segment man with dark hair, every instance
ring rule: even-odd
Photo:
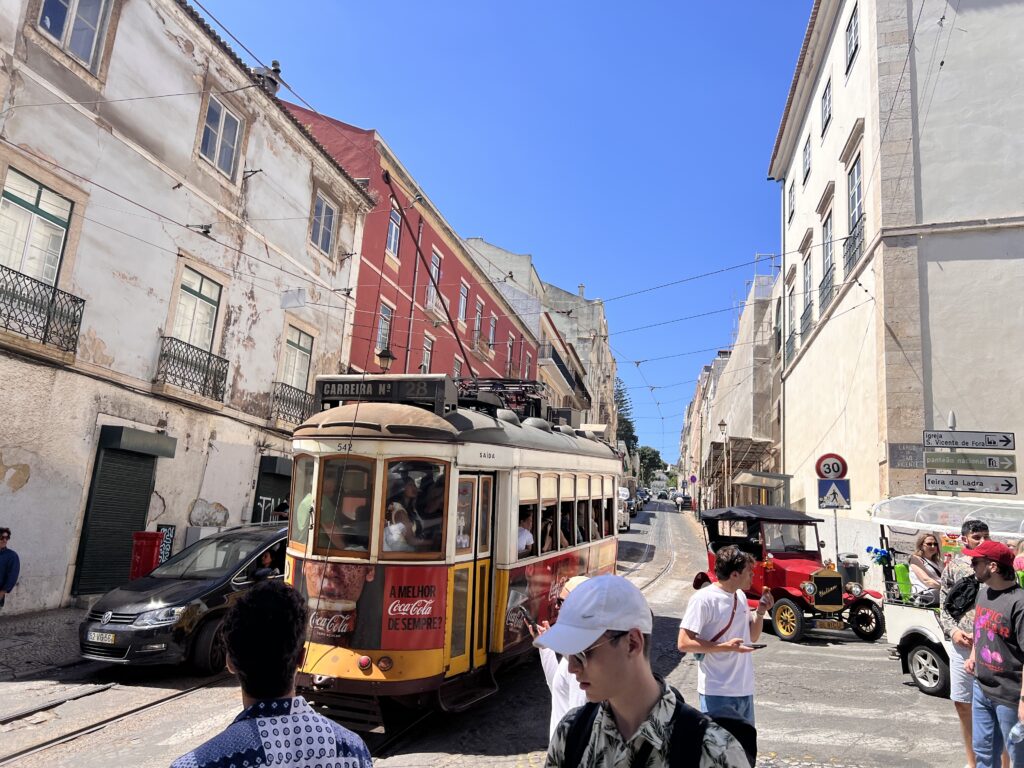
[[[263,581],[240,595],[224,620],[222,631],[227,653],[227,668],[237,675],[242,689],[243,710],[225,731],[174,762],[171,768],[217,768],[233,765],[255,768],[272,765],[276,768],[371,768],[371,760],[366,746],[358,736],[314,711],[302,697],[295,695],[294,676],[302,657],[307,623],[307,610],[303,599],[294,589],[277,581]]]
[[[988,540],[973,548],[965,548],[962,553],[971,559],[973,571],[980,584],[975,607],[974,644],[971,654],[965,664],[967,671],[976,675],[973,692],[972,713],[973,728],[972,743],[977,766],[981,768],[994,768],[1000,761],[1004,746],[1008,751],[1012,768],[1024,768],[1024,743],[1010,740],[1011,729],[1024,719],[1024,699],[1022,695],[1022,671],[1024,667],[1024,591],[1018,585],[1013,567],[1014,553],[1005,544]]]
[[[20,573],[20,560],[16,552],[8,547],[8,543],[11,537],[11,530],[7,527],[0,527],[0,609],[2,609],[5,603],[6,596],[17,584]]]
[[[754,557],[731,545],[722,548],[716,553],[715,573],[717,581],[698,591],[689,599],[680,627],[677,646],[680,651],[698,653],[698,689],[700,709],[711,716],[741,720],[754,727],[754,677],[750,643],[759,640],[763,627],[763,619],[774,603],[770,592],[766,590],[754,614],[750,613],[745,592],[752,585]]]
[[[975,611],[973,607],[955,621],[946,610],[947,601],[950,590],[964,578],[974,578],[970,558],[960,553],[947,563],[940,580],[940,607],[938,619],[945,637],[944,645],[950,661],[950,697],[954,704],[961,726],[961,733],[967,757],[966,768],[975,768],[976,764],[972,743],[972,705],[974,678],[965,668],[965,663],[971,652],[973,645]],[[980,520],[966,520],[961,527],[961,545],[973,549],[990,538],[988,525]]]
[[[655,768],[689,764],[702,768],[747,768],[749,763],[739,742],[727,731],[684,703],[681,695],[653,673],[650,664],[650,644],[654,618],[644,596],[636,586],[621,576],[601,575],[579,585],[568,594],[560,610],[557,622],[533,641],[536,646],[567,656],[569,672],[575,676],[589,703],[568,712],[551,735],[545,768],[628,768],[634,765]]]

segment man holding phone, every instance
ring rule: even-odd
[[[718,581],[700,590],[690,598],[680,625],[678,650],[700,654],[698,662],[698,689],[700,709],[711,716],[740,720],[755,726],[753,699],[754,689],[753,663],[749,655],[756,647],[751,644],[761,637],[764,615],[772,608],[774,601],[769,591],[765,590],[754,614],[749,611],[745,592],[752,584],[754,557],[735,546],[725,546],[716,555],[715,571]]]

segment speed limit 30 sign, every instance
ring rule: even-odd
[[[837,454],[829,453],[820,457],[817,461],[815,466],[818,478],[823,479],[837,479],[845,477],[848,469],[847,463],[845,459]]]

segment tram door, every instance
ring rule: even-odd
[[[456,519],[456,565],[452,568],[451,582],[452,603],[448,676],[486,665],[490,636],[493,517],[495,502],[495,475],[486,473],[459,473]]]

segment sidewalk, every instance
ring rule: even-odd
[[[4,616],[0,613],[0,681],[23,678],[80,661],[78,642],[78,626],[88,611],[83,608],[62,608],[34,613]]]

